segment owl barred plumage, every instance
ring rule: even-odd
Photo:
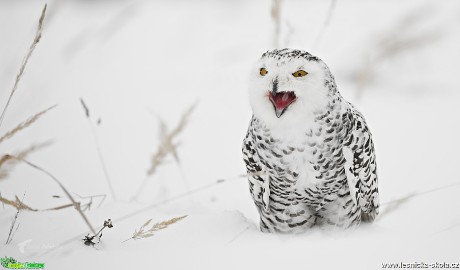
[[[243,155],[249,177],[250,191],[260,215],[260,227],[262,231],[273,232],[296,232],[318,225],[346,228],[358,225],[362,221],[373,221],[379,210],[379,202],[375,156],[371,134],[363,117],[352,105],[342,98],[337,89],[334,78],[325,63],[318,58],[304,51],[287,49],[269,51],[263,54],[252,74],[249,93],[253,116],[243,144]]]

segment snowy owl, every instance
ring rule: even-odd
[[[264,53],[253,70],[250,78],[249,97],[253,114],[242,149],[248,174],[250,191],[260,216],[260,229],[265,232],[298,232],[314,226],[347,228],[357,225],[362,221],[373,221],[379,211],[379,198],[374,147],[370,132],[362,114],[341,96],[337,89],[334,78],[326,64],[321,60],[305,51],[288,49],[268,51]]]

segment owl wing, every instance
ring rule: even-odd
[[[349,126],[347,134],[344,139],[343,144],[343,151],[346,162],[345,162],[348,185],[353,199],[357,205],[361,208],[361,219],[364,221],[373,221],[379,212],[379,200],[378,183],[374,147],[371,135],[364,118],[359,111],[350,104],[351,109],[348,113]]]
[[[252,120],[251,124],[244,140],[242,150],[243,154],[243,158],[246,166],[248,176],[250,191],[254,201],[257,207],[262,210],[268,211],[269,207],[269,197],[270,193],[269,184],[269,178],[265,175],[262,162],[256,148],[254,136],[252,132]]]

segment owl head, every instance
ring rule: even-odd
[[[327,66],[323,61],[305,51],[289,49],[280,49],[265,52],[251,71],[249,89],[249,97],[254,116],[263,121],[267,124],[283,128],[298,124],[312,118],[315,112],[323,111],[334,98],[337,92],[334,79]]]

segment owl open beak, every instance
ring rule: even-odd
[[[296,99],[296,95],[291,91],[284,91],[282,92],[269,92],[269,98],[272,103],[274,107],[276,116],[279,118],[286,110]]]

